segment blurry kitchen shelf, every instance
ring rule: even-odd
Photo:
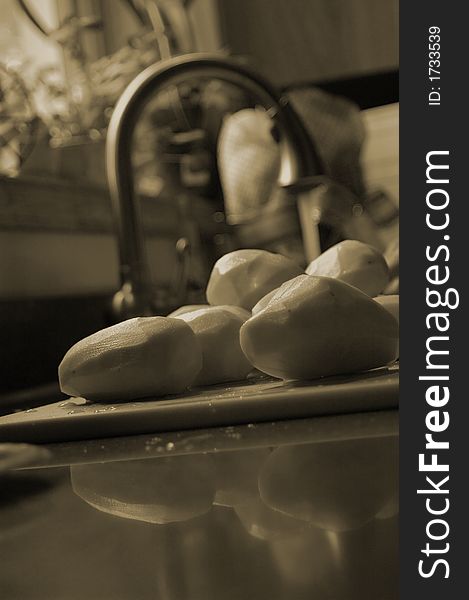
[[[113,233],[115,229],[109,196],[106,188],[58,179],[28,176],[16,178],[0,177],[0,231],[21,230],[96,233]],[[142,198],[142,211],[146,233],[150,235],[170,235],[177,231],[180,224],[180,216],[175,200],[161,197],[157,199],[149,198]],[[189,214],[197,222],[203,233],[216,235],[220,230],[220,224],[213,220],[214,206],[205,199],[198,197],[191,197],[187,203]]]

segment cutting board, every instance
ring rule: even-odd
[[[82,398],[75,398],[0,417],[0,442],[23,442],[50,443],[183,430],[261,422],[265,422],[396,408],[398,403],[399,374],[396,367],[378,369],[357,375],[326,378],[310,382],[284,381],[268,378],[256,378],[235,384],[194,389],[182,395],[124,403],[91,403]]]

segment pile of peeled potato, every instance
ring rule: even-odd
[[[381,295],[389,280],[388,266],[382,255],[368,244],[347,239],[332,247],[310,263],[305,272],[289,258],[262,250],[239,250],[221,257],[213,267],[206,291],[208,305],[183,306],[166,317],[138,317],[109,327],[81,340],[67,352],[58,369],[62,392],[96,401],[118,401],[180,393],[189,387],[242,380],[255,368],[271,376],[286,379],[314,379],[326,376],[360,372],[390,364],[398,357],[398,318],[399,296]]]

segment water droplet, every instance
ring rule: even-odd
[[[64,408],[68,408],[73,407],[71,408],[80,407],[85,407],[85,405],[90,404],[90,402],[84,398],[79,397],[75,397],[75,398],[65,401],[59,404],[59,407]]]
[[[163,440],[162,439],[162,438],[156,436],[148,440],[146,440],[145,445],[152,446],[156,445]]]
[[[103,407],[95,409],[93,412],[97,414],[100,413],[104,413],[110,411],[115,410],[115,407],[113,406],[103,406]]]

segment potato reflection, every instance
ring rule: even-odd
[[[307,522],[317,527],[338,532],[359,529],[372,520],[382,511],[384,515],[392,516],[398,480],[398,437],[350,440],[280,447],[273,452],[262,467],[259,477],[259,488],[261,497],[267,505],[290,516]]]
[[[376,519],[384,520],[389,519],[396,517],[399,513],[399,494],[397,489],[394,494],[390,499],[384,506],[376,515]]]
[[[276,540],[271,543],[271,552],[277,568],[284,581],[296,590],[303,590],[310,593],[313,588],[316,593],[321,592],[319,596],[322,600],[329,597],[326,593],[327,589],[335,597],[340,589],[345,587],[341,573],[342,567],[340,550],[336,538],[337,534],[310,527],[304,527],[302,535],[280,540]]]
[[[270,508],[259,498],[251,500],[248,503],[235,506],[234,510],[247,532],[254,537],[264,540],[281,540],[299,535],[306,529],[307,525],[302,521],[298,520]]]
[[[268,448],[156,458],[70,467],[74,492],[96,509],[116,516],[160,525],[176,523],[172,526],[154,529],[163,556],[172,557],[170,564],[161,563],[162,577],[168,577],[175,586],[181,580],[180,567],[184,565],[184,588],[204,590],[190,597],[211,598],[219,597],[294,598],[298,600],[315,597],[327,600],[390,600],[397,597],[397,519],[393,517],[397,510],[397,438],[389,437],[283,446],[272,450]],[[204,519],[192,519],[205,514]]]
[[[215,494],[215,482],[213,461],[209,457],[202,455],[191,455],[149,459],[71,466],[71,479],[74,492],[89,504],[99,510],[120,517],[157,524],[164,524],[184,521],[205,514],[210,510]]]
[[[396,520],[373,520],[362,528],[352,531],[338,533],[316,528],[311,526],[305,529],[303,535],[282,540],[278,540],[270,542],[272,555],[276,568],[290,591],[290,597],[301,599],[318,598],[325,600],[393,600],[398,597],[398,530]]]
[[[212,455],[215,464],[216,476],[216,494],[214,504],[228,507],[232,507],[249,502],[259,497],[258,486],[258,476],[260,468],[270,454],[271,450],[267,448],[233,451],[216,453]]]

